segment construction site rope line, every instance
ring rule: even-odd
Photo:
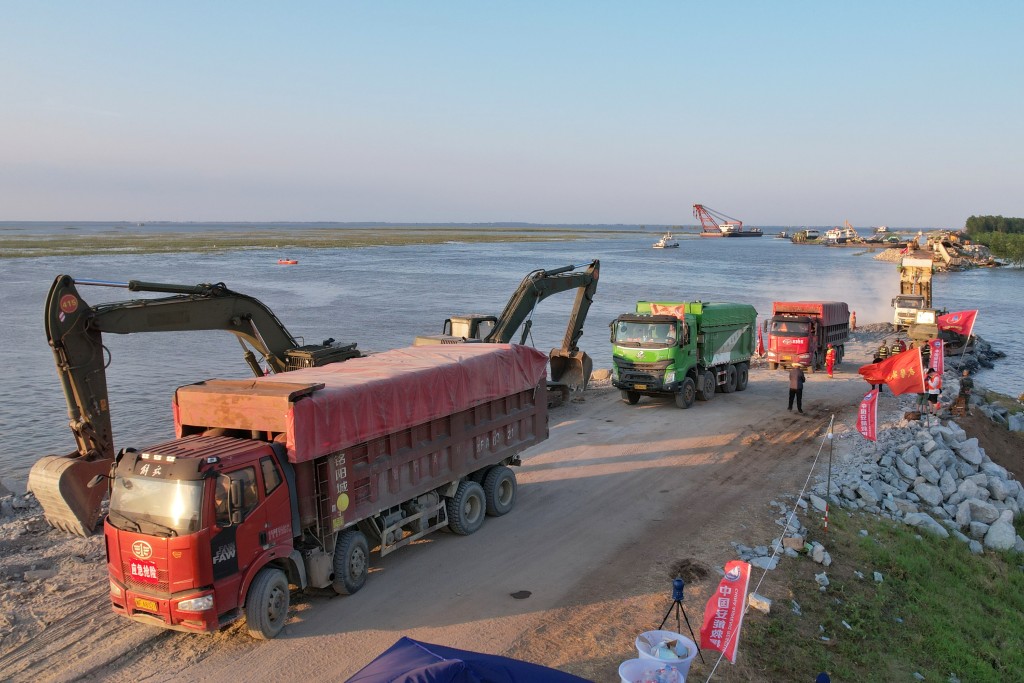
[[[769,567],[783,545],[781,538],[784,538],[792,523],[793,518],[799,506],[798,502],[802,500],[819,460],[826,441],[831,441],[833,437],[833,431],[836,414],[832,414],[810,469],[802,487],[790,512],[779,543],[774,544],[773,551],[768,563]],[[722,650],[707,678],[706,683],[710,682],[730,645],[733,637],[738,633],[739,629],[735,629],[723,644]],[[743,611],[744,617],[749,609],[749,594],[752,592],[756,593],[763,582],[769,570],[763,567],[761,576],[752,591],[748,591]],[[828,500],[826,500],[826,516],[828,508]],[[698,642],[697,647],[701,647]]]

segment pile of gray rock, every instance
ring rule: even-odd
[[[814,486],[812,503],[823,506],[827,496],[834,505],[870,512],[908,524],[942,537],[954,536],[968,544],[973,552],[980,554],[984,549],[1024,551],[1024,540],[1016,534],[1012,521],[1024,508],[1024,487],[1001,466],[990,460],[975,438],[971,438],[954,422],[930,425],[913,420],[879,431],[877,445],[866,441],[838,466],[834,466],[831,485],[823,479]]]

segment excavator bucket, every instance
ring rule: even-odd
[[[42,506],[45,518],[54,527],[63,531],[86,537],[94,533],[100,520],[101,506],[107,490],[107,485],[99,485],[89,488],[88,483],[97,475],[109,475],[111,461],[107,459],[87,460],[80,458],[77,453],[72,456],[44,456],[35,463],[29,473],[28,487]]]
[[[566,385],[572,389],[585,389],[590,380],[593,364],[592,359],[583,351],[568,352],[560,348],[551,350],[549,357],[551,377],[553,382]]]

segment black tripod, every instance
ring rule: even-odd
[[[677,575],[673,582],[672,598],[673,602],[658,628],[660,631],[675,608],[677,623],[677,633],[681,632],[681,625],[680,616],[685,620],[701,659],[702,663],[704,662],[700,647],[684,609],[682,602],[684,595],[685,584],[681,577]]]

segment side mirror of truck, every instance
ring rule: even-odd
[[[242,523],[243,493],[243,482],[239,479],[232,479],[230,487],[229,510],[230,520],[232,525],[236,525]]]

